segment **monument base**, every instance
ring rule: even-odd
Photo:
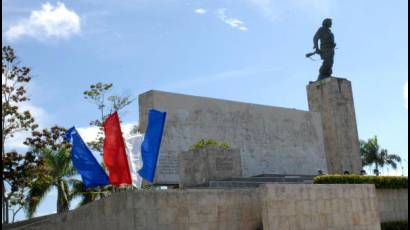
[[[328,173],[335,173],[342,174],[346,172],[359,174],[362,168],[360,153],[360,148],[356,120],[351,82],[346,79],[332,77],[311,83],[307,86],[309,106],[310,111],[321,113],[326,158],[327,162]]]

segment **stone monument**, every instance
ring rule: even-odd
[[[140,129],[145,130],[147,123],[147,112],[150,107],[167,112],[167,118],[162,141],[156,174],[155,183],[160,184],[179,184],[179,166],[178,155],[188,150],[191,145],[202,139],[212,139],[229,144],[232,148],[240,150],[242,173],[243,178],[264,174],[309,175],[317,175],[318,169],[327,172],[320,113],[231,101],[157,91],[152,90],[139,95]]]
[[[353,96],[351,82],[345,79],[331,77],[317,82],[312,82],[307,86],[309,106],[310,111],[319,112],[322,118],[324,141],[328,172],[342,174],[346,171],[359,174],[362,168],[360,154],[360,148],[356,120]]]

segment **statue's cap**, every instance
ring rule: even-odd
[[[327,26],[331,24],[332,23],[332,19],[331,18],[327,18],[323,20],[322,24],[323,26]]]

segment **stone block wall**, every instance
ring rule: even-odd
[[[283,230],[302,230],[306,229],[317,230],[327,229],[338,230],[360,230],[367,229],[376,230],[380,229],[380,223],[375,190],[374,185],[265,185],[261,190],[262,216],[264,229],[274,230],[278,229]]]
[[[292,184],[272,184],[253,189],[199,189],[121,192],[66,213],[50,216],[46,218],[36,218],[27,222],[8,226],[4,229],[19,230],[23,229],[38,230],[50,230],[57,229],[70,230],[74,229],[103,230],[115,229],[122,230],[134,229],[149,230],[192,230],[196,229],[213,230],[255,230],[263,224],[264,230],[380,230],[380,222],[377,199],[374,185],[314,185]]]
[[[239,149],[226,149],[219,147],[206,147],[200,149],[192,150],[179,154],[178,158],[180,165],[180,171],[179,175],[180,181],[180,188],[185,187],[203,185],[207,186],[207,183],[211,180],[218,180],[241,177],[241,157]]]
[[[408,220],[408,189],[377,189],[376,191],[380,213],[381,222],[385,222],[398,221]]]
[[[116,193],[111,196],[79,208],[70,212],[51,216],[44,220],[40,221],[30,221],[32,223],[16,225],[17,227],[8,227],[8,229],[19,230],[23,229],[36,230],[52,230],[56,229],[63,230],[83,229],[94,230],[110,230],[114,229],[123,230],[135,229],[148,230],[195,230],[193,229],[214,230],[220,229],[227,230],[255,230],[262,222],[260,209],[259,194],[257,190],[253,189],[229,190],[214,190],[202,189],[200,190],[177,190],[155,191],[143,191]]]

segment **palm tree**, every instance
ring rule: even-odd
[[[387,149],[382,149],[378,143],[378,140],[376,135],[374,138],[370,138],[367,142],[363,141],[360,142],[361,157],[362,159],[363,166],[375,164],[375,169],[374,171],[377,177],[378,176],[380,175],[379,167],[382,168],[386,165],[390,165],[393,169],[397,169],[397,164],[401,161],[401,157],[395,154],[390,154]]]
[[[43,160],[42,170],[43,174],[38,177],[31,186],[27,198],[28,201],[26,207],[27,216],[31,218],[34,214],[40,203],[52,188],[57,188],[57,213],[68,211],[70,206],[70,202],[75,198],[79,197],[81,199],[78,206],[81,206],[110,194],[111,192],[110,187],[86,189],[82,181],[75,178],[77,173],[74,167],[73,167],[70,155],[70,148],[64,148],[54,151],[48,148],[44,148],[39,151],[41,153]]]
[[[57,214],[69,210],[69,204],[73,197],[70,193],[70,185],[73,181],[73,177],[76,173],[71,161],[69,148],[62,148],[55,151],[48,148],[42,148],[40,152],[44,161],[42,166],[45,173],[39,176],[32,184],[28,193],[26,209],[28,218],[31,218],[47,193],[53,188],[57,188]]]

